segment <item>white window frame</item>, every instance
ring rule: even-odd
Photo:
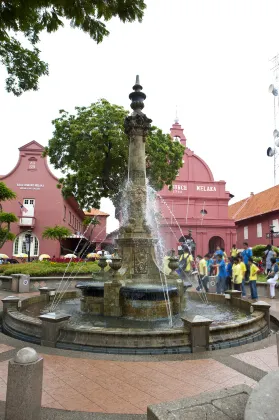
[[[244,229],[244,240],[248,240],[249,235],[249,231],[248,226],[245,226]]]
[[[274,232],[278,232],[279,231],[278,220],[279,219],[276,219],[272,221],[272,225],[274,226]]]
[[[257,226],[257,238],[262,238],[262,223],[258,223]]]
[[[13,243],[13,254],[14,256],[22,253],[24,253],[28,254],[25,240],[25,236],[26,232],[22,232],[22,233],[18,235],[15,239]],[[38,257],[39,255],[39,241],[37,237],[32,233],[31,237],[33,237],[33,241],[31,242],[30,253],[30,257]]]

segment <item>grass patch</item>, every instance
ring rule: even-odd
[[[57,275],[63,275],[67,267],[67,263],[60,263],[45,261],[40,262],[36,260],[36,262],[17,264],[6,264],[0,265],[0,275],[5,275],[9,276],[13,274],[28,274],[32,277],[45,277]],[[67,270],[67,274],[73,273],[77,273],[83,275],[87,274],[89,275],[94,272],[98,272],[100,269],[96,262],[76,263],[71,262]]]

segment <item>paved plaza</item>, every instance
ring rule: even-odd
[[[108,414],[136,415],[136,418],[145,418],[147,406],[159,403],[197,395],[243,384],[254,387],[267,372],[278,369],[277,352],[274,334],[264,340],[239,347],[199,354],[147,356],[126,356],[77,352],[55,349],[32,345],[44,358],[44,372],[42,405],[49,408],[79,412],[90,412]],[[30,345],[5,335],[0,334],[0,400],[5,401],[7,380],[8,362],[20,348]],[[279,316],[279,302],[266,299],[272,306],[271,314]],[[9,293],[1,291],[1,299]]]

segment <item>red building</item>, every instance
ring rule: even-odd
[[[62,198],[61,190],[57,188],[58,179],[51,172],[47,163],[47,158],[42,157],[44,147],[35,141],[31,142],[19,148],[19,159],[17,164],[13,170],[8,174],[4,176],[0,176],[0,181],[2,181],[12,190],[17,194],[17,199],[12,201],[3,203],[3,210],[6,212],[11,212],[18,216],[19,222],[12,225],[12,231],[16,236],[15,242],[8,242],[1,248],[1,252],[6,254],[10,257],[22,253],[27,253],[26,242],[25,236],[28,231],[32,231],[30,253],[31,258],[37,257],[41,254],[60,256],[60,246],[57,241],[47,240],[42,238],[42,233],[45,227],[53,227],[56,225],[65,226],[72,230],[72,235],[64,241],[63,245],[68,251],[63,252],[64,255],[70,251],[74,251],[80,240],[80,249],[85,242],[83,222],[85,214],[79,207],[76,201],[73,197],[66,199]],[[90,227],[86,234],[87,238],[91,238],[91,244],[88,248],[88,253],[105,240],[106,234],[106,222],[107,214],[94,209],[87,216],[95,216],[99,219],[100,224],[94,228],[92,235]],[[24,212],[21,208],[19,202],[24,206]]]
[[[261,244],[267,244],[271,243],[271,238],[266,236],[270,233],[270,226],[274,226],[274,231],[278,233],[279,229],[278,218],[279,220],[279,185],[276,186],[257,194],[251,193],[249,197],[229,206],[229,216],[235,221],[237,230],[237,247],[242,249],[243,242],[248,242],[250,246]],[[276,234],[274,236],[274,245],[279,246],[279,240]]]
[[[190,229],[193,240],[196,245],[196,254],[203,255],[209,251],[214,252],[217,246],[223,247],[228,251],[236,240],[236,230],[234,222],[228,215],[228,203],[232,195],[226,191],[226,185],[225,181],[214,181],[213,175],[207,164],[191,150],[186,146],[186,138],[180,124],[176,120],[171,129],[171,135],[175,141],[179,141],[185,146],[185,150],[183,160],[183,165],[173,185],[173,189],[171,192],[166,186],[160,193],[160,210],[162,214],[161,231],[165,241],[167,249],[177,249],[179,242],[188,237]]]

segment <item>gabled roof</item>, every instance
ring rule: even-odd
[[[43,152],[45,148],[45,147],[40,144],[34,140],[32,140],[32,141],[20,147],[19,150],[19,151],[42,152]]]
[[[84,213],[85,215],[90,217],[91,216],[106,216],[106,217],[110,216],[110,215],[97,209],[92,208],[90,211],[90,212],[85,211]]]
[[[239,221],[264,214],[272,212],[279,210],[279,185],[268,189],[257,194],[252,194],[245,199],[233,204],[229,206],[229,218]]]

